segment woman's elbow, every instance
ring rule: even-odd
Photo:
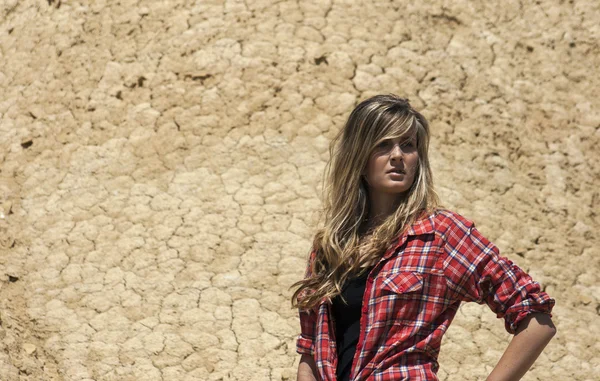
[[[557,332],[557,329],[549,314],[543,313],[539,314],[536,314],[536,319],[540,325],[544,327],[546,334],[551,338],[555,336]]]
[[[549,314],[543,313],[533,313],[528,316],[519,324],[516,334],[528,330],[532,330],[550,339],[558,332]]]
[[[297,378],[298,381],[316,381],[319,379],[318,372],[314,359],[311,355],[303,354],[298,367]]]
[[[543,313],[537,313],[533,315],[533,319],[534,318],[537,324],[538,331],[541,331],[546,338],[547,341],[549,341],[557,334],[557,329],[549,314]]]

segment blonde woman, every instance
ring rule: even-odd
[[[302,355],[298,370],[298,381],[319,380],[437,380],[437,359],[442,338],[462,301],[486,303],[498,317],[504,317],[506,330],[515,335],[487,380],[520,380],[556,332],[549,315],[555,303],[526,273],[507,259],[500,256],[497,248],[478,232],[473,223],[456,213],[438,207],[428,156],[429,126],[423,115],[413,109],[407,100],[391,95],[379,95],[363,101],[352,112],[346,124],[332,143],[331,158],[327,166],[324,203],[324,226],[315,236],[305,278],[297,283],[291,303],[300,310],[301,333],[297,341],[297,352]]]

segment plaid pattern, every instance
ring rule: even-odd
[[[531,277],[509,260],[499,256],[498,249],[477,231],[472,222],[453,212],[442,210],[417,222],[407,230],[385,254],[368,276],[364,295],[360,335],[352,367],[351,379],[357,381],[437,380],[437,360],[442,337],[452,321],[461,302],[470,301],[487,304],[500,318],[504,318],[506,331],[514,333],[520,321],[532,312],[551,313],[554,302]],[[335,335],[330,303],[324,301],[314,310],[300,310],[301,333],[297,340],[297,353],[313,355],[323,381],[335,380],[337,361]],[[306,275],[310,275],[315,252],[310,257]]]

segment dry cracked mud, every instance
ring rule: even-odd
[[[600,373],[600,260],[599,217],[600,90],[600,3],[594,0],[558,0],[486,2],[460,1],[262,1],[210,0],[135,1],[5,0],[0,6],[0,380],[292,380],[299,360],[294,345],[299,328],[296,311],[290,308],[290,284],[301,277],[318,216],[320,183],[329,141],[357,102],[373,94],[393,92],[407,97],[432,121],[432,159],[438,190],[445,205],[470,218],[510,258],[533,275],[558,302],[553,314],[559,332],[524,380],[597,380]],[[490,371],[510,339],[501,322],[484,306],[466,304],[461,309],[442,346],[440,380],[481,380]]]

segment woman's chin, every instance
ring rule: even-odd
[[[395,184],[388,185],[384,191],[387,193],[400,194],[406,193],[405,192],[410,188],[410,184],[401,184],[395,183]]]

